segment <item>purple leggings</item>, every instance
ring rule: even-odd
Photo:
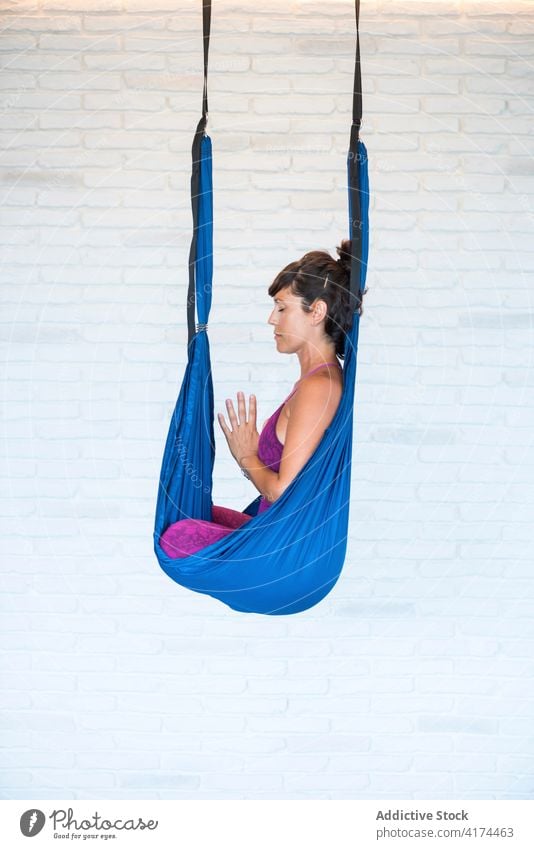
[[[164,552],[171,558],[183,558],[193,554],[228,535],[234,530],[249,521],[252,517],[244,513],[217,505],[212,505],[212,522],[196,519],[184,519],[170,525],[160,538],[160,545]]]

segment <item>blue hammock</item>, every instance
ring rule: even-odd
[[[243,510],[254,518],[220,540],[185,558],[169,558],[158,542],[169,525],[186,518],[212,520],[212,477],[215,457],[213,388],[207,327],[211,305],[213,232],[212,142],[205,132],[207,109],[206,81],[209,22],[204,1],[204,77],[203,115],[194,137],[191,188],[194,226],[189,265],[188,322],[188,362],[168,432],[159,483],[153,545],[161,568],[176,583],[197,592],[210,595],[237,611],[276,615],[297,613],[312,607],[327,595],[337,581],[345,559],[349,513],[354,398],[359,325],[359,315],[355,311],[351,330],[345,337],[342,397],[335,415],[311,458],[269,509],[257,515],[259,496]],[[361,91],[358,38],[352,125],[347,164],[349,195],[349,236],[352,240],[351,292],[364,291],[368,253],[368,212],[369,198],[367,152],[358,135],[361,117]],[[194,305],[199,319],[195,330]]]

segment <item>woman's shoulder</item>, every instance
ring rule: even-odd
[[[312,374],[304,376],[298,383],[299,390],[305,388],[314,387],[312,391],[316,391],[315,387],[324,388],[326,386],[333,389],[337,387],[342,389],[343,385],[343,373],[341,369],[335,366],[329,366],[316,371]]]
[[[343,391],[343,378],[342,371],[335,368],[323,369],[301,379],[295,392],[285,406],[289,416],[295,407],[309,407],[311,411],[319,408],[323,410],[331,406],[337,407]]]

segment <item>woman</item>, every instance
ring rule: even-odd
[[[292,392],[264,424],[260,435],[256,428],[256,397],[250,395],[248,421],[244,394],[237,392],[237,414],[230,398],[225,401],[230,427],[221,412],[217,416],[231,453],[247,478],[251,481],[262,495],[257,512],[263,512],[280,496],[312,455],[335,414],[342,394],[343,374],[337,358],[343,358],[345,334],[351,327],[354,309],[361,311],[361,298],[353,305],[349,288],[351,256],[351,241],[345,239],[337,249],[339,260],[324,251],[313,251],[286,266],[276,277],[267,292],[274,300],[274,308],[267,322],[273,326],[277,350],[287,354],[296,354],[299,360],[301,375]],[[186,557],[217,541],[250,520],[252,516],[213,504],[211,521],[184,519],[170,526],[161,537],[161,547],[171,558]]]

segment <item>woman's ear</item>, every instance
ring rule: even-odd
[[[327,305],[325,301],[321,299],[317,299],[313,306],[312,314],[317,324],[321,321],[327,316],[328,309]]]

